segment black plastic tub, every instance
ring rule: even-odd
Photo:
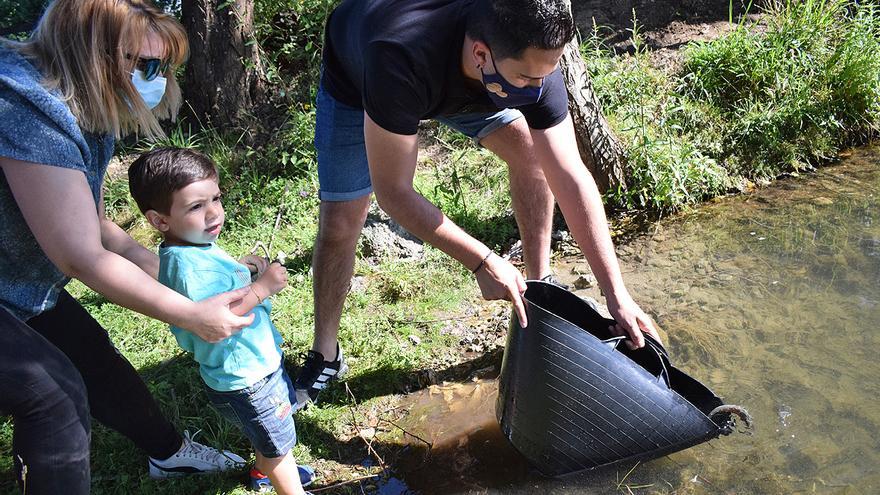
[[[607,330],[615,322],[599,315],[591,305],[571,292],[549,283],[529,281],[525,298],[529,326],[523,330],[514,314],[503,359],[496,413],[502,431],[512,444],[544,475],[557,477],[625,461],[655,458],[731,433],[735,426],[729,413],[708,415],[724,403],[711,390],[670,364],[668,355],[661,345],[649,337],[646,347],[632,352]]]

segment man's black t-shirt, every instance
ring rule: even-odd
[[[407,135],[415,134],[420,120],[440,116],[476,112],[499,111],[483,87],[465,78],[461,69],[461,57],[467,18],[473,0],[344,0],[331,15],[328,21],[325,36],[322,85],[329,94],[342,103],[356,108],[364,108],[372,120],[390,132]],[[531,128],[546,129],[562,121],[567,114],[568,97],[559,68],[545,78],[542,96],[537,103],[519,107]]]

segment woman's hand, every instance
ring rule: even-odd
[[[218,295],[197,303],[160,284],[154,278],[127,259],[105,248],[102,242],[102,232],[96,203],[84,173],[77,170],[19,161],[0,157],[0,165],[22,215],[42,250],[58,269],[70,277],[79,279],[86,285],[115,303],[143,314],[191,331],[208,341],[215,342],[229,336],[252,322],[253,316],[240,317],[232,314],[228,306],[247,294],[247,288]]]
[[[223,340],[236,333],[245,327],[253,323],[255,317],[253,313],[245,316],[237,316],[230,309],[230,305],[234,305],[251,292],[249,286],[238,289],[220,294],[194,303],[194,308],[192,312],[192,322],[185,325],[186,328],[207,342],[214,343]]]

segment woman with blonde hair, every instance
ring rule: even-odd
[[[237,317],[228,308],[247,293],[247,287],[195,303],[156,282],[159,259],[104,216],[100,186],[117,138],[130,134],[151,138],[163,135],[157,118],[174,118],[182,100],[173,73],[187,56],[188,45],[181,24],[145,0],[57,0],[50,5],[30,38],[23,42],[0,40],[0,231],[0,412],[14,416],[13,455],[20,485],[26,493],[89,493],[89,415],[129,438],[149,455],[149,473],[154,477],[230,469],[244,464],[241,456],[204,446],[179,433],[162,413],[134,368],[114,347],[106,331],[63,288],[74,277],[115,303],[189,330],[208,342],[218,342],[251,323],[252,317]]]

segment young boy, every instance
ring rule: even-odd
[[[251,471],[251,487],[261,491],[274,487],[279,494],[304,494],[302,485],[312,481],[314,470],[306,466],[297,467],[291,451],[296,439],[292,404],[296,404],[294,388],[282,365],[281,337],[269,318],[271,307],[269,297],[281,291],[288,283],[285,267],[255,256],[246,256],[237,262],[215,244],[224,223],[224,211],[221,203],[218,172],[213,162],[203,154],[189,149],[163,148],[144,153],[129,167],[129,182],[131,194],[152,226],[162,233],[164,240],[159,249],[159,282],[196,301],[233,289],[250,286],[250,293],[231,309],[238,315],[254,314],[254,322],[240,332],[217,343],[210,343],[183,329],[172,326],[171,330],[182,348],[192,353],[199,364],[206,392],[212,404],[222,415],[240,428],[255,448],[256,468]],[[252,271],[258,274],[257,280],[251,282]]]

